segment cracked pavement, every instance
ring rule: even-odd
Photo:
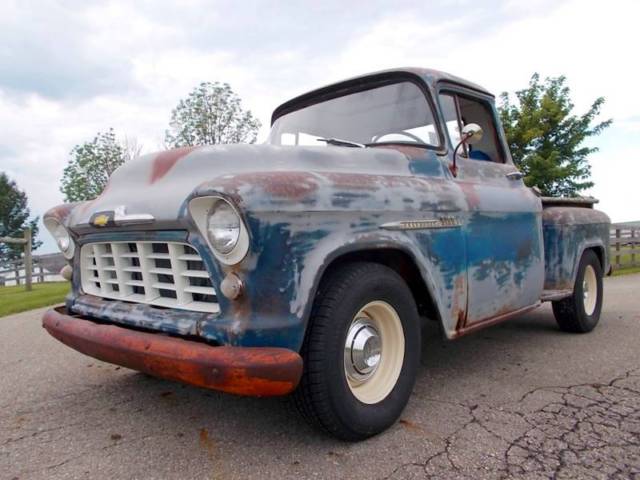
[[[447,479],[640,478],[640,274],[605,279],[605,303],[601,322],[594,332],[582,336],[558,331],[549,306],[544,306],[524,316],[450,343],[442,339],[433,323],[425,326],[422,365],[413,395],[400,421],[387,432],[362,443],[348,444],[316,433],[304,424],[285,399],[240,398],[160,380],[85,357],[50,338],[39,325],[43,309],[0,319],[0,479],[102,478],[270,478]]]

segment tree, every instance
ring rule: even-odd
[[[542,83],[539,76],[536,72],[531,78],[528,88],[516,92],[517,104],[512,104],[508,92],[501,95],[500,115],[510,149],[514,160],[525,175],[525,181],[528,186],[537,186],[545,196],[571,196],[594,185],[590,180],[590,166],[586,158],[599,149],[583,144],[588,138],[599,134],[611,124],[611,119],[593,124],[605,101],[603,97],[597,98],[585,114],[576,116],[572,113],[574,106],[570,98],[570,90],[564,76],[547,78]]]
[[[22,238],[24,234],[24,229],[30,226],[32,234],[32,248],[35,249],[42,243],[35,240],[38,232],[38,217],[29,221],[30,211],[27,204],[28,200],[26,193],[20,190],[14,181],[10,180],[4,172],[0,172],[0,237],[5,237]],[[23,249],[23,245],[17,244],[8,244],[0,242],[0,264],[20,258]]]
[[[90,200],[98,196],[104,189],[112,173],[124,162],[139,155],[141,148],[134,139],[126,138],[122,145],[118,142],[112,128],[105,133],[97,133],[93,140],[74,147],[70,153],[72,157],[64,171],[60,190],[64,195],[66,201],[71,202]]]
[[[257,133],[261,125],[251,112],[242,108],[241,101],[228,84],[203,82],[190,93],[186,99],[181,100],[172,112],[170,124],[170,129],[166,131],[165,140],[170,147],[176,147],[230,143],[254,143],[257,138]]]

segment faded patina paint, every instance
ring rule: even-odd
[[[89,203],[52,209],[49,213],[70,228],[79,245],[99,241],[177,241],[190,243],[202,258],[217,293],[223,277],[232,271],[245,285],[243,296],[232,301],[218,294],[219,314],[178,311],[92,297],[81,292],[77,247],[72,292],[66,303],[69,311],[104,321],[181,335],[196,336],[220,345],[284,347],[298,351],[302,344],[315,293],[326,269],[342,255],[360,251],[398,251],[408,256],[418,270],[429,298],[416,300],[433,304],[446,336],[453,338],[509,314],[538,304],[544,290],[573,289],[576,265],[585,248],[601,248],[607,265],[608,217],[595,210],[570,206],[543,208],[540,198],[520,181],[504,177],[515,169],[508,154],[504,164],[460,159],[457,178],[450,173],[452,146],[444,144],[436,151],[404,145],[360,149],[337,147],[290,147],[267,145],[230,145],[187,148],[147,155],[127,163],[115,172],[103,194]],[[230,267],[217,260],[188,212],[191,199],[213,195],[223,197],[235,205],[249,230],[250,250],[241,262]],[[89,224],[93,214],[125,205],[129,214],[151,214],[156,222],[146,225],[97,229]],[[487,99],[487,92],[472,84],[433,70],[406,70],[433,95],[442,80],[467,87]],[[421,221],[440,227],[408,230],[380,228],[387,223]]]

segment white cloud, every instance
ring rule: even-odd
[[[392,9],[377,5],[346,10],[337,3],[315,11],[293,5],[276,7],[259,2],[247,4],[246,12],[231,10],[224,4],[192,0],[179,6],[163,1],[87,3],[76,4],[45,2],[37,9],[12,1],[6,7],[0,25],[9,47],[0,46],[0,70],[0,91],[0,170],[7,171],[29,195],[32,212],[41,215],[48,207],[61,201],[59,181],[71,147],[112,126],[120,136],[136,137],[146,152],[160,148],[173,106],[201,81],[223,81],[229,83],[263,123],[262,138],[267,134],[271,111],[280,103],[311,88],[354,75],[391,67],[413,65],[445,70],[478,83],[497,93],[525,87],[533,70],[545,75],[566,74],[579,112],[584,111],[597,96],[606,96],[603,118],[613,117],[616,142],[606,142],[592,160],[595,192],[602,200],[601,206],[616,220],[640,218],[640,213],[624,200],[634,188],[626,179],[616,183],[611,179],[638,177],[639,167],[631,154],[640,149],[640,141],[633,135],[639,128],[640,96],[634,94],[637,72],[633,58],[640,4],[628,0],[552,2],[548,0],[522,2],[510,1],[488,7],[464,0],[446,0],[438,4],[419,2],[399,4]],[[18,61],[13,73],[3,67],[3,61]]]

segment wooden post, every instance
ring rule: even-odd
[[[38,263],[39,269],[40,270],[39,279],[40,283],[44,283],[45,282],[45,278],[44,269],[42,265],[42,263]]]
[[[635,231],[636,231],[633,227],[631,230],[631,249],[632,247],[631,260],[632,266],[635,266],[636,260],[636,256],[635,252],[636,248],[635,237]]]
[[[20,281],[20,262],[18,261],[14,261],[13,263],[15,278],[16,286],[18,286],[21,284]]]
[[[620,268],[621,267],[620,262],[620,253],[619,255],[620,247],[620,243],[621,231],[618,227],[615,231],[616,240],[616,244],[615,248],[616,252],[617,252],[615,257],[616,259],[615,264],[616,262],[616,268]]]
[[[24,251],[25,279],[26,291],[32,291],[32,241],[31,228],[27,227],[24,231],[25,248]]]

